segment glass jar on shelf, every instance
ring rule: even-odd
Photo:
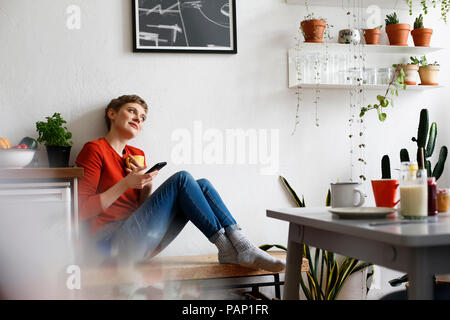
[[[338,84],[342,85],[343,84],[351,84],[351,76],[349,70],[349,66],[348,59],[347,55],[341,53],[338,57],[338,62],[337,60],[339,79]]]
[[[358,81],[361,81],[361,84],[364,84],[364,68],[354,67],[349,69],[350,84],[358,84]]]
[[[378,83],[377,74],[378,76],[377,69],[378,68],[366,68],[364,74],[364,80],[365,84],[370,85],[377,85]]]
[[[378,68],[377,71],[377,76],[378,84],[382,85],[387,84],[389,84],[391,80],[394,73],[394,69],[390,67],[386,67],[388,68]]]

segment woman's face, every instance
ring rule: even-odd
[[[140,104],[136,103],[126,103],[117,112],[112,109],[108,111],[111,122],[111,128],[115,127],[115,130],[122,134],[125,138],[130,139],[136,137],[141,130],[144,123],[146,119],[146,113],[144,108]]]

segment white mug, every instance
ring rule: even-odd
[[[357,189],[361,184],[357,182],[343,182],[339,183],[331,183],[331,202],[332,208],[347,207],[358,207],[363,205],[365,201],[366,194],[361,191],[362,190]],[[360,201],[356,202],[356,194],[359,194],[359,200]]]

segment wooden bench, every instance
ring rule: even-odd
[[[257,270],[248,268],[235,264],[219,264],[217,254],[210,254],[208,255],[160,257],[153,258],[146,262],[135,265],[128,273],[121,271],[115,266],[105,266],[85,271],[83,275],[84,283],[83,287],[95,287],[107,285],[118,285],[129,284],[138,279],[141,285],[146,286],[159,282],[193,280],[220,279],[246,277],[274,275],[274,282],[270,283],[248,283],[244,284],[223,286],[222,288],[237,288],[252,287],[252,288],[271,285],[275,286],[276,297],[280,299],[280,286],[284,283],[279,281],[279,274],[285,271],[273,272],[262,270]],[[287,254],[283,251],[267,251],[273,256],[285,260]],[[308,271],[308,259],[303,259],[301,270],[303,272]]]

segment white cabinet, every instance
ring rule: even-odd
[[[69,182],[37,182],[35,183],[0,183],[0,260],[3,264],[0,273],[0,285],[2,292],[7,298],[32,299],[62,298],[68,291],[65,284],[67,266],[71,264],[73,259],[73,251],[71,239],[71,191]]]

